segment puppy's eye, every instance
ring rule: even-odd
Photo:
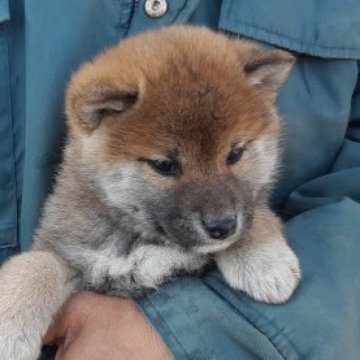
[[[241,158],[245,150],[245,148],[240,146],[237,146],[233,148],[228,155],[227,159],[226,161],[227,165],[232,165],[238,162]]]
[[[181,172],[180,166],[178,162],[174,160],[168,159],[164,160],[148,160],[148,163],[155,171],[164,176],[179,176]]]

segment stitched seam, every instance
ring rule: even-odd
[[[199,2],[199,0],[193,0],[189,2],[190,1],[186,0],[184,4],[180,10],[178,11],[177,16],[172,20],[175,22],[187,22],[193,13],[195,8],[198,6]],[[185,10],[189,10],[185,13],[185,17],[184,14]]]
[[[3,29],[6,41],[6,52],[7,60],[6,64],[8,87],[7,105],[9,110],[9,119],[11,122],[10,126],[11,128],[11,153],[12,157],[11,161],[12,165],[11,173],[11,177],[10,181],[13,181],[12,197],[14,197],[12,206],[13,210],[13,237],[12,241],[7,243],[1,244],[1,249],[12,248],[16,247],[18,242],[17,236],[18,236],[17,230],[18,222],[18,211],[17,207],[18,191],[16,182],[15,169],[15,160],[14,137],[14,132],[13,121],[12,106],[10,90],[10,81],[9,54],[9,44],[8,42],[9,30],[8,26],[4,26],[4,29]]]
[[[12,175],[14,186],[14,194],[15,198],[14,203],[14,216],[15,220],[14,237],[13,246],[16,246],[18,241],[18,226],[19,222],[18,215],[18,191],[16,175],[16,160],[14,135],[14,118],[12,110],[12,93],[9,91],[8,101],[10,114],[9,115],[11,119],[11,123],[12,157]],[[10,69],[9,64],[9,60],[8,61],[8,83],[11,89]],[[8,60],[10,57],[9,50],[9,46],[7,46],[7,50]]]
[[[360,49],[360,48],[344,47],[339,47],[323,45],[310,42],[304,42],[295,38],[293,38],[280,32],[263,28],[257,25],[252,24],[247,22],[242,21],[238,24],[231,22],[232,26],[236,29],[238,25],[241,25],[242,24],[248,27],[254,28],[254,29],[262,31],[269,35],[273,35],[284,38],[284,39],[295,42],[303,46],[309,46],[309,45],[313,46],[317,48],[323,48],[331,50],[352,50],[359,51]],[[225,29],[224,25],[222,27]],[[234,31],[236,30],[232,30],[230,31]]]

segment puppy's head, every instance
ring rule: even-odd
[[[258,201],[264,201],[263,196],[273,181],[278,161],[279,122],[274,106],[277,91],[292,67],[294,57],[282,51],[266,52],[250,43],[233,40],[204,28],[171,27],[126,40],[85,66],[74,76],[68,90],[66,108],[72,141],[76,146],[85,174],[93,179],[103,200],[110,206],[122,209],[133,217],[144,231],[154,232],[185,249],[208,252],[224,249],[239,238],[251,223],[253,208]]]

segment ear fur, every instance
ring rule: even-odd
[[[134,105],[139,95],[135,92],[130,92],[119,90],[103,90],[99,89],[91,90],[77,103],[77,116],[80,125],[91,130],[93,130],[98,127],[100,123],[106,116],[119,114],[124,112]]]
[[[256,46],[253,46],[248,53],[240,59],[244,73],[248,78],[251,84],[257,88],[262,92],[275,95],[280,87],[287,78],[296,59],[290,53],[280,50],[267,51],[263,50]]]
[[[91,87],[91,84],[89,88],[85,87],[80,92],[76,93],[69,92],[68,99],[67,114],[71,122],[76,122],[82,129],[89,131],[93,131],[99,126],[103,119],[109,116],[123,113],[132,107],[138,101],[138,93],[134,91],[129,91],[117,89],[105,88],[98,86]]]

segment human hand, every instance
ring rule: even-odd
[[[73,296],[62,308],[45,337],[44,344],[55,344],[59,347],[56,356],[56,360],[128,360],[172,360],[172,356],[159,336],[146,319],[137,308],[134,301],[100,295],[88,292],[83,292]]]

